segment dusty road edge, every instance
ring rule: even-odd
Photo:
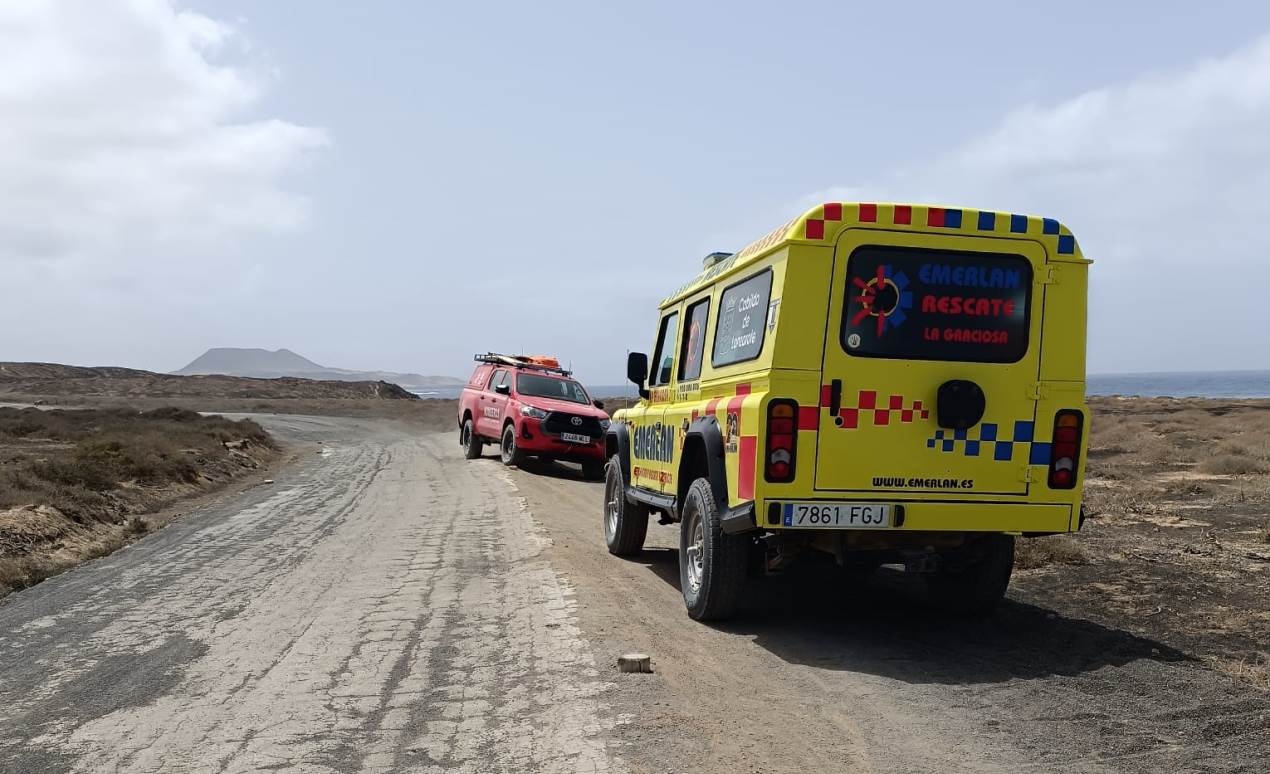
[[[273,438],[279,449],[277,456],[258,462],[258,466],[232,479],[213,482],[206,491],[179,496],[158,509],[130,517],[125,523],[101,531],[86,554],[73,555],[65,551],[38,554],[37,558],[51,565],[51,571],[42,574],[38,580],[26,586],[13,587],[0,583],[0,606],[22,592],[48,580],[112,555],[116,552],[134,544],[185,516],[195,513],[264,483],[279,472],[296,463],[305,452],[297,446]],[[142,529],[130,528],[132,522],[140,523]]]
[[[568,622],[577,640],[585,650],[585,656],[591,663],[599,688],[594,697],[596,713],[590,728],[607,732],[595,738],[608,760],[608,771],[615,773],[645,770],[634,766],[622,752],[621,732],[635,721],[626,693],[617,681],[624,680],[653,679],[653,674],[622,674],[619,670],[616,655],[605,652],[598,647],[601,640],[584,626],[581,619],[579,588],[562,568],[562,563],[550,530],[535,511],[528,496],[516,482],[511,470],[504,467],[497,476],[509,489],[526,523],[528,532],[539,547],[540,555],[546,562],[567,604],[566,614]],[[618,711],[617,704],[625,704],[628,711]]]

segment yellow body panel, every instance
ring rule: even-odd
[[[902,204],[828,203],[784,225],[738,253],[712,265],[661,303],[661,316],[677,315],[678,337],[659,352],[654,341],[653,371],[670,356],[669,382],[651,386],[649,398],[614,416],[631,431],[631,484],[672,497],[683,492],[680,465],[686,432],[694,420],[713,415],[723,438],[729,508],[754,503],[757,526],[774,531],[784,528],[776,514],[787,501],[903,503],[903,530],[952,531],[1058,532],[1077,529],[1086,435],[1082,435],[1074,488],[1049,489],[1047,456],[1057,410],[1087,411],[1084,401],[1087,264],[1070,232],[1054,220],[1004,213]],[[1026,324],[1011,332],[1013,348],[1026,328],[1026,349],[1008,362],[867,356],[851,351],[844,320],[855,314],[872,323],[856,306],[853,261],[882,260],[894,253],[897,268],[900,264],[950,280],[961,256],[999,262],[1016,297],[1028,297]],[[776,398],[796,400],[799,407],[794,480],[769,484],[763,476],[768,402]],[[983,389],[987,409],[981,421],[967,431],[943,431],[936,423],[935,400],[939,386],[949,380],[970,380]],[[686,355],[697,335],[705,340],[699,378],[682,378]],[[716,338],[739,351],[758,346],[754,358],[716,366]],[[684,325],[691,309],[705,298],[710,302],[706,325],[695,331]],[[973,327],[924,327],[922,336],[978,336]],[[770,291],[761,309],[754,306],[761,297],[762,275],[770,270]],[[987,269],[978,269],[962,276],[988,284]],[[967,292],[955,304],[987,303]],[[840,396],[833,414],[827,396]],[[910,314],[910,327],[926,318]],[[943,263],[921,263],[929,254]],[[912,304],[936,304],[923,296]]]

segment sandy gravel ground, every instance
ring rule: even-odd
[[[697,624],[684,615],[678,584],[677,525],[652,527],[643,557],[629,562],[604,553],[600,512],[602,485],[575,481],[576,473],[563,465],[533,467],[512,476],[553,542],[553,564],[577,585],[579,619],[600,665],[632,647],[653,654],[655,676],[621,675],[609,704],[631,722],[615,727],[611,748],[636,772],[1142,772],[1264,772],[1270,756],[1270,695],[1238,682],[1165,643],[1134,636],[1113,621],[1059,613],[1048,602],[1066,596],[1064,589],[1023,583],[992,620],[973,622],[941,617],[925,606],[920,583],[886,570],[862,586],[828,565],[751,580],[749,603],[739,620],[714,628]]]
[[[706,627],[686,619],[678,590],[674,527],[653,527],[647,552],[632,562],[603,552],[598,485],[577,480],[576,469],[554,465],[509,471],[492,458],[464,462],[452,435],[418,434],[386,422],[266,416],[269,430],[309,451],[271,486],[224,498],[123,550],[0,602],[0,771],[7,772],[701,772],[1262,772],[1270,749],[1270,696],[1210,669],[1167,643],[1134,636],[1116,622],[1056,612],[1045,597],[1064,590],[1025,588],[991,622],[969,623],[932,616],[907,578],[885,574],[863,587],[819,566],[755,581],[744,617],[726,626]],[[655,675],[618,675],[614,658],[630,648],[653,655]]]

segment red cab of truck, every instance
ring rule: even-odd
[[[583,386],[553,358],[544,356],[513,356],[490,353],[476,356],[477,367],[459,396],[458,419],[460,442],[468,459],[480,457],[485,443],[497,444],[504,465],[518,465],[528,457],[581,463],[585,478],[598,479],[603,477],[606,459],[604,437],[610,421],[600,402],[592,399]]]

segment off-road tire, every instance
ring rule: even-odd
[[[604,462],[596,461],[588,461],[581,464],[583,478],[589,481],[597,481],[606,479],[606,471],[607,467]]]
[[[748,535],[727,535],[721,529],[721,513],[709,481],[699,477],[689,487],[682,509],[679,561],[681,589],[689,616],[698,621],[722,621],[734,615],[740,603],[747,573],[747,562],[750,550]]]
[[[464,421],[460,433],[460,443],[463,448],[465,458],[469,460],[479,458],[483,451],[483,443],[476,434],[474,428],[473,421],[469,418]]]
[[[528,455],[521,451],[516,441],[515,425],[509,423],[504,430],[500,447],[501,459],[504,464],[510,466],[521,466]]]
[[[927,576],[926,581],[931,601],[944,610],[957,615],[978,616],[990,614],[1005,595],[1013,569],[1015,540],[1012,535],[992,534],[984,536],[980,547],[982,555],[978,561],[958,571],[941,569]]]
[[[610,458],[605,468],[604,522],[605,540],[608,551],[613,555],[625,557],[636,555],[642,550],[647,533],[649,514],[647,507],[639,504],[631,504],[626,499],[620,458],[616,455]]]

